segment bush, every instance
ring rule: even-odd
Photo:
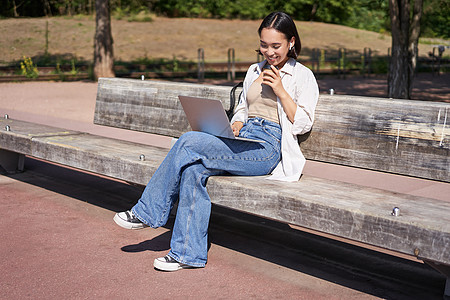
[[[37,66],[34,65],[32,60],[29,56],[28,58],[24,56],[24,58],[23,56],[24,61],[20,63],[22,72],[22,75],[26,76],[28,78],[36,78],[39,76],[39,72],[38,71]]]
[[[372,73],[379,74],[387,74],[388,72],[389,63],[389,59],[388,57],[380,56],[378,57],[373,57],[372,60],[371,65]]]
[[[119,20],[125,19],[130,22],[152,22],[154,18],[154,15],[147,9],[148,8],[142,7],[135,11],[128,8],[122,9],[118,7],[113,11],[112,16],[114,19]]]

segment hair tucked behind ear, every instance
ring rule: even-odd
[[[301,49],[301,43],[299,35],[296,26],[294,22],[290,16],[283,12],[273,12],[265,17],[260,26],[258,30],[259,37],[261,35],[261,31],[265,28],[269,29],[272,28],[284,34],[289,43],[292,37],[296,38],[295,39],[295,44],[291,51],[289,51],[288,56],[296,59],[300,53]]]

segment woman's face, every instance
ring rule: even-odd
[[[294,37],[289,41],[287,40],[285,35],[275,29],[271,28],[265,28],[261,30],[260,39],[260,51],[268,62],[270,64],[281,68],[284,64],[289,58],[288,56],[290,44],[296,42]]]

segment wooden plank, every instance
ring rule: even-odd
[[[308,139],[300,145],[307,158],[320,161],[370,169],[449,182],[450,178],[450,126],[444,122],[450,122],[450,116],[446,117],[450,112],[450,104],[446,103],[406,100],[334,95],[321,95],[316,111],[316,120],[312,131]]]
[[[53,136],[76,135],[82,133],[75,131],[69,130],[38,124],[22,121],[11,119],[0,119],[0,149],[12,151],[18,153],[29,155],[31,154],[31,140],[36,137]],[[6,126],[9,126],[9,131],[4,130]]]
[[[169,149],[163,148],[155,147],[119,140],[87,134],[82,135],[53,137],[47,137],[37,138],[33,140],[31,155],[35,157],[80,169],[139,184],[146,185],[151,177],[165,157]],[[144,155],[145,160],[141,160],[141,155]]]
[[[212,177],[208,182],[208,190],[214,203],[238,210],[346,238],[411,255],[417,255],[422,259],[428,259],[450,265],[450,203],[421,197],[417,197],[399,194],[386,191],[312,177],[304,176],[299,182],[289,183],[274,181],[263,180],[257,177]],[[399,207],[401,212],[399,217],[395,217],[391,215],[393,207]]]
[[[74,131],[16,120],[0,120],[0,124],[7,122],[11,127],[11,131],[0,131],[0,149],[6,150],[31,156],[92,172],[144,185],[162,161],[169,149],[148,146]],[[132,163],[137,160],[142,166],[151,165],[151,169],[139,168]],[[141,155],[145,155],[145,161],[140,160]]]
[[[100,78],[99,80],[94,122],[96,124],[153,133],[175,137],[178,137],[185,132],[189,131],[190,127],[178,99],[178,95],[183,95],[216,99],[221,101],[225,109],[229,109],[229,95],[231,88],[219,86],[201,85],[186,83],[178,83],[158,81],[147,81],[127,79],[111,78]]]
[[[313,131],[301,145],[304,155],[308,159],[417,177],[450,182],[450,115],[450,103],[376,98],[355,96],[327,95],[320,95]],[[156,81],[127,80],[115,78],[99,80],[95,121],[99,124],[177,137],[190,129],[177,97],[180,94],[220,99],[228,109],[230,87],[190,84]]]

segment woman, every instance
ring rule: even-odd
[[[151,179],[138,202],[131,210],[115,214],[114,221],[119,225],[128,229],[155,228],[165,225],[174,202],[179,201],[171,241],[171,251],[164,257],[155,259],[154,266],[158,270],[171,271],[194,267],[204,267],[207,260],[207,236],[211,207],[211,202],[206,189],[207,178],[214,175],[231,175],[254,176],[272,174],[268,179],[275,179],[289,181],[297,181],[300,177],[305,161],[297,142],[297,135],[308,132],[312,127],[315,107],[318,99],[318,89],[316,81],[311,71],[296,61],[301,48],[300,38],[293,20],[286,13],[276,12],[269,15],[264,19],[258,31],[260,38],[260,53],[266,58],[262,63],[252,65],[248,70],[244,82],[242,94],[231,123],[235,135],[265,141],[260,143],[226,139],[199,132],[189,132],[183,135],[172,148]]]

